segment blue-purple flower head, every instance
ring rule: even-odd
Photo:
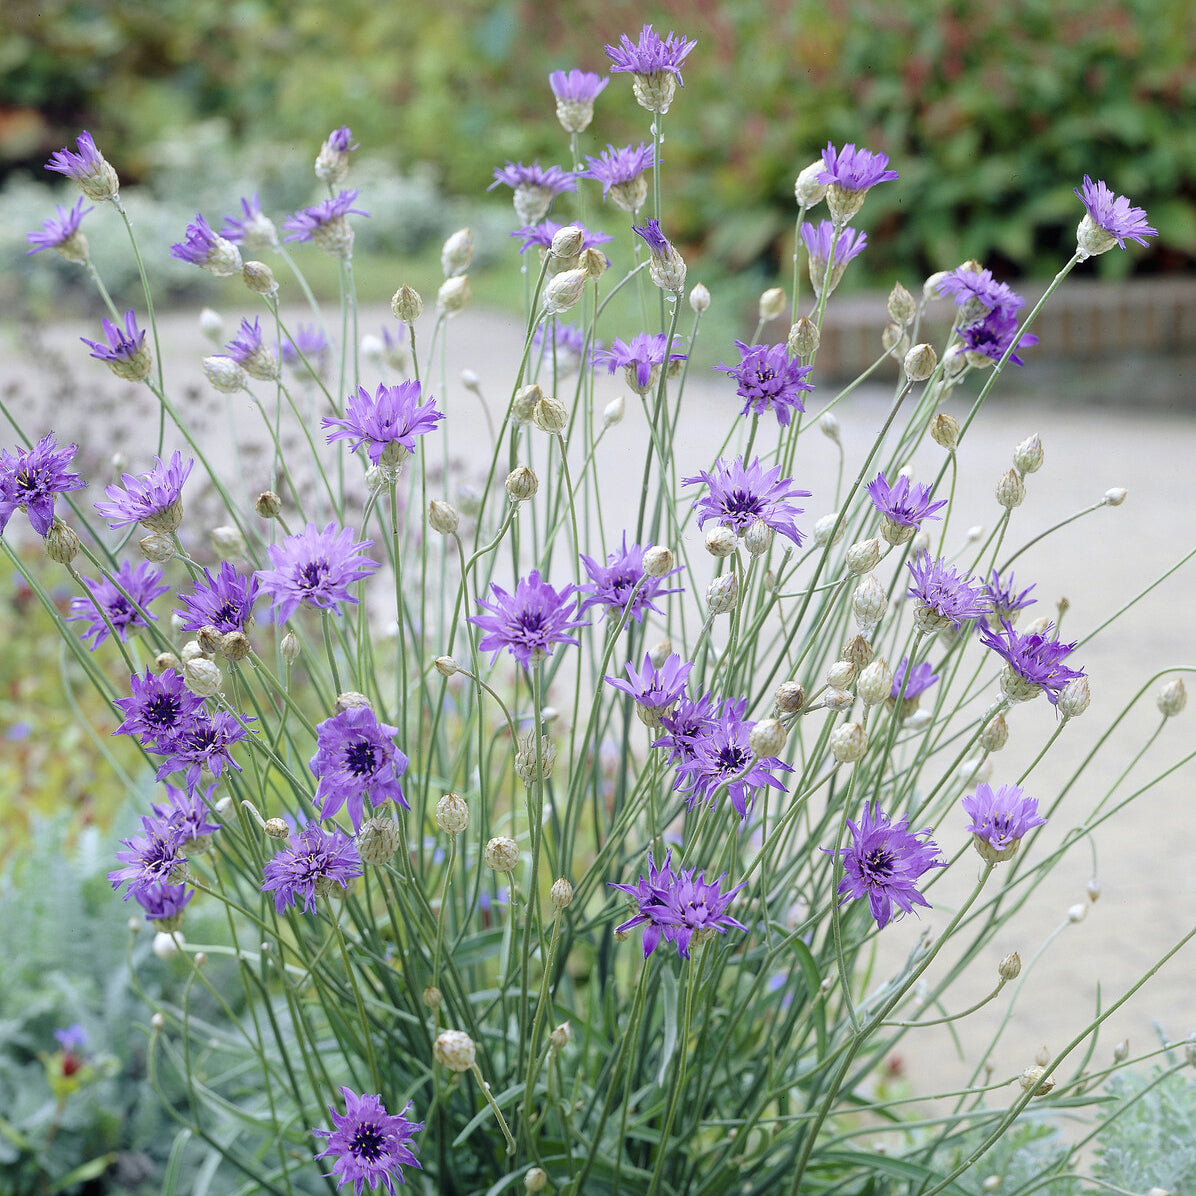
[[[584,365],[594,366],[605,347],[599,343],[587,350],[588,334],[580,325],[563,323],[555,319],[537,325],[532,344],[537,357],[544,355],[550,375],[559,380],[576,372]]]
[[[137,522],[152,532],[171,533],[181,524],[183,509],[181,495],[183,485],[195,466],[192,457],[184,460],[180,451],[175,450],[167,463],[158,458],[153,469],[142,475],[122,474],[123,487],[113,484],[104,489],[108,501],[94,504],[97,511],[107,519],[112,530]]]
[[[986,622],[995,631],[999,630],[1001,621],[1008,620],[1011,624],[1016,623],[1019,612],[1037,601],[1029,596],[1035,587],[1033,584],[1021,591],[1017,589],[1014,575],[1011,571],[1003,580],[997,569],[993,568],[989,581],[983,585],[983,591],[987,598],[990,609],[986,616]]]
[[[608,373],[613,374],[618,367],[623,367],[627,386],[642,396],[653,390],[659,378],[660,369],[665,364],[668,339],[665,333],[649,334],[645,332],[632,337],[630,344],[616,337],[609,347],[595,355],[597,360],[606,362]],[[679,352],[669,352],[668,362],[686,360],[686,354]]]
[[[857,148],[851,142],[838,151],[830,141],[822,152],[823,168],[816,181],[828,186],[827,203],[836,226],[842,227],[861,207],[868,190],[879,183],[896,180],[898,173],[888,167],[888,155]]]
[[[340,183],[348,173],[349,154],[359,147],[359,143],[353,141],[351,132],[348,126],[341,126],[330,133],[323,144],[316,160],[314,170],[316,177],[332,186]]]
[[[206,772],[218,780],[226,766],[241,772],[241,767],[231,755],[231,747],[245,738],[248,732],[244,724],[249,721],[222,710],[212,715],[197,713],[173,735],[155,750],[166,757],[155,774],[157,780],[162,780],[176,772],[185,770],[185,784],[188,794],[194,795]]]
[[[175,885],[164,883],[155,883],[131,890],[131,894],[142,907],[146,919],[159,931],[173,933],[181,926],[185,909],[194,896],[194,891],[182,883]]]
[[[107,318],[102,319],[102,326],[105,337],[105,344],[85,338],[79,338],[92,349],[90,356],[104,362],[113,373],[125,380],[139,382],[149,377],[152,365],[152,355],[146,344],[146,331],[138,329],[134,310],[130,309],[125,315],[123,330]]]
[[[520,238],[520,255],[524,254],[534,246],[540,250],[541,262],[549,254],[556,234],[566,227],[579,229],[582,235],[581,244],[576,257],[571,258],[552,255],[549,261],[549,273],[555,273],[576,267],[582,252],[613,241],[613,237],[607,234],[590,230],[575,220],[568,227],[547,218],[536,223],[527,225],[510,233],[511,237]]]
[[[284,221],[285,241],[311,241],[326,254],[347,259],[352,255],[354,232],[347,220],[348,215],[369,216],[369,213],[353,206],[359,191],[340,191],[337,196],[300,210]]]
[[[251,322],[243,317],[236,337],[225,346],[226,353],[252,377],[264,381],[276,381],[280,374],[279,353],[265,346],[259,316]]]
[[[351,449],[354,453],[365,445],[372,465],[400,467],[415,450],[418,437],[433,431],[445,415],[436,409],[434,398],[421,403],[421,384],[417,381],[405,381],[396,386],[379,385],[373,397],[363,385],[348,398],[344,418],[323,417],[322,428],[332,429],[327,438],[328,443],[344,439],[352,441]]]
[[[43,436],[31,450],[18,447],[12,452],[0,450],[0,535],[4,532],[13,513],[19,509],[25,510],[34,531],[43,537],[49,533],[54,521],[56,496],[85,488],[87,482],[67,468],[77,452],[77,445],[58,448],[54,433]]]
[[[378,1095],[358,1094],[343,1085],[340,1090],[345,1100],[346,1112],[342,1115],[329,1106],[334,1129],[313,1129],[313,1134],[328,1139],[325,1149],[315,1159],[332,1159],[332,1170],[325,1175],[336,1180],[338,1189],[352,1185],[355,1196],[361,1196],[366,1187],[372,1192],[380,1186],[394,1196],[394,1182],[405,1183],[402,1171],[403,1166],[421,1166],[413,1151],[413,1135],[424,1128],[424,1123],[409,1121],[406,1116],[410,1103],[398,1114],[389,1114]]]
[[[618,148],[610,145],[597,157],[586,155],[589,168],[580,175],[602,182],[604,200],[609,197],[622,210],[636,214],[645,202],[648,186],[646,172],[655,166],[654,146],[642,142],[639,146]]]
[[[1149,225],[1144,209],[1133,206],[1127,197],[1115,195],[1103,180],[1093,181],[1085,174],[1082,188],[1076,188],[1075,193],[1087,211],[1077,230],[1078,247],[1083,257],[1100,254],[1108,251],[1115,244],[1124,249],[1126,238],[1146,246],[1146,236],[1157,236],[1157,230]]]
[[[549,73],[549,84],[556,101],[557,117],[563,129],[572,134],[583,132],[592,121],[595,100],[610,81],[594,73],[574,68],[568,71],[559,70]]]
[[[669,764],[681,765],[696,757],[699,744],[706,740],[719,725],[729,722],[742,721],[746,714],[747,703],[745,698],[723,700],[709,692],[692,699],[683,694],[674,713],[662,717],[661,724],[667,733],[651,743],[653,747],[661,747],[667,751]]]
[[[135,567],[127,561],[122,561],[113,578],[105,577],[98,581],[89,577],[82,578],[91,596],[71,598],[68,621],[86,621],[88,625],[81,635],[85,641],[90,640],[93,651],[110,636],[110,626],[122,642],[127,642],[129,635],[149,625],[147,619],[154,622],[158,617],[147,609],[152,601],[170,589],[169,585],[161,584],[163,573],[143,560]]]
[[[1015,784],[1003,785],[994,790],[988,783],[980,783],[974,794],[962,798],[963,808],[971,821],[966,829],[974,835],[973,841],[977,851],[986,862],[993,863],[1009,860],[1015,855],[1025,834],[1031,829],[1046,824],[1046,818],[1039,816],[1037,799],[1026,797],[1022,788]]]
[[[961,342],[968,355],[969,364],[984,367],[990,362],[1000,361],[1014,345],[1015,339],[1017,348],[1027,348],[1039,343],[1039,338],[1031,333],[1019,333],[1019,322],[1015,312],[998,308],[983,320],[963,328],[960,333]],[[1024,362],[1015,352],[1010,352],[1008,360],[1017,366],[1024,366]]]
[[[970,575],[961,576],[941,559],[932,559],[926,550],[905,564],[914,582],[906,592],[915,602],[913,619],[919,631],[931,634],[951,628],[958,628],[963,622],[981,617],[988,609],[987,599],[979,586],[973,585]]]
[[[213,231],[201,214],[197,214],[195,222],[186,226],[184,241],[171,245],[170,255],[177,259],[200,267],[219,277],[226,277],[240,273],[242,266],[241,254],[236,244],[227,238]]]
[[[342,605],[359,601],[350,591],[352,586],[370,576],[379,568],[379,564],[364,554],[364,550],[374,545],[372,540],[356,541],[356,531],[350,527],[342,528],[330,521],[322,530],[309,522],[303,531],[266,548],[274,568],[257,572],[261,590],[271,598],[274,621],[284,623],[301,604],[338,614]]]
[[[638,670],[630,660],[625,666],[628,679],[606,676],[606,683],[632,697],[642,721],[650,727],[660,726],[660,717],[669,712],[684,695],[687,678],[693,667],[692,662],[683,662],[678,654],[670,654],[663,664],[658,667],[653,664],[650,653],[645,653],[643,664]]]
[[[578,645],[578,640],[567,633],[588,624],[586,620],[577,617],[580,613],[574,596],[580,588],[571,584],[558,591],[542,579],[537,569],[518,581],[514,592],[510,593],[492,582],[491,589],[492,600],[478,599],[478,605],[490,614],[470,616],[468,620],[486,633],[477,645],[481,652],[494,651],[494,661],[505,647],[524,668],[528,669],[551,656],[554,644],[563,643]]]
[[[650,23],[642,27],[637,41],[633,43],[626,34],[621,35],[618,46],[606,45],[605,51],[612,64],[611,73],[628,72],[633,74],[633,92],[638,103],[647,110],[662,114],[667,113],[678,85],[684,86],[681,71],[684,60],[697,43],[672,32],[662,39]]]
[[[690,948],[695,939],[700,943],[717,933],[724,934],[731,928],[746,931],[747,927],[726,913],[734,898],[744,887],[743,883],[725,892],[719,888],[725,872],[712,882],[705,881],[705,872],[691,869],[674,872],[671,867],[671,851],[659,869],[648,852],[649,873],[634,885],[610,882],[610,886],[626,893],[635,900],[636,913],[615,929],[615,933],[624,933],[639,925],[644,925],[643,943],[644,959],[648,958],[663,939],[676,945],[680,959],[690,959]]]
[[[500,185],[512,187],[514,208],[522,224],[533,225],[544,219],[555,197],[563,192],[576,190],[576,177],[555,164],[544,168],[537,160],[529,165],[508,161],[503,167],[494,169],[493,181],[486,190],[491,190]]]
[[[694,502],[700,529],[711,520],[730,528],[742,536],[758,519],[767,527],[785,536],[800,548],[802,537],[794,520],[804,509],[794,506],[793,499],[810,497],[810,492],[796,488],[791,479],[781,477],[781,466],[764,469],[758,458],[748,466],[741,456],[730,463],[719,458],[712,471],[682,479],[684,485],[705,483],[709,491]]]
[[[176,825],[156,817],[141,816],[142,834],[121,841],[125,850],[116,852],[116,860],[124,866],[108,873],[108,879],[115,891],[127,885],[124,900],[153,886],[179,882],[187,875],[187,859],[183,852],[181,833]]]
[[[277,231],[273,222],[263,214],[257,193],[250,197],[240,199],[242,214],[240,218],[230,216],[225,219],[219,235],[240,246],[245,252],[256,253],[277,249],[279,244]]]
[[[900,697],[904,703],[912,703],[911,713],[916,706],[920,696],[940,679],[929,662],[922,662],[909,671],[909,657],[903,657],[898,667],[894,670],[890,698],[894,701]]]
[[[847,820],[853,843],[839,849],[845,874],[836,889],[846,900],[866,897],[878,928],[883,928],[894,916],[894,908],[903,913],[911,912],[915,904],[929,909],[929,904],[916,887],[917,880],[931,868],[946,866],[938,856],[938,846],[929,836],[932,832],[930,828],[911,833],[907,817],[893,823],[880,808],[867,803],[859,823]],[[823,848],[829,854],[835,854],[835,849]]]
[[[951,297],[959,310],[958,321],[961,327],[981,322],[993,312],[1016,314],[1024,305],[1024,300],[1006,284],[995,280],[990,270],[974,268],[975,262],[946,273],[939,281],[937,289],[940,295]]]
[[[64,1051],[76,1052],[81,1050],[87,1045],[88,1036],[84,1027],[78,1023],[73,1023],[66,1027],[53,1030],[54,1037]]]
[[[902,473],[891,487],[883,471],[866,488],[875,508],[885,521],[884,538],[895,544],[904,543],[913,536],[924,519],[942,519],[935,512],[947,505],[947,500],[931,501],[931,486],[923,484],[912,484],[907,476]]]
[[[274,892],[276,911],[280,914],[301,902],[304,912],[314,912],[317,897],[331,896],[337,887],[346,891],[351,880],[362,875],[360,856],[352,840],[340,830],[326,831],[316,822],[309,822],[303,830],[290,837],[285,848],[264,864],[262,892]]]
[[[26,241],[34,247],[27,251],[26,257],[50,248],[56,250],[65,260],[80,263],[88,261],[89,252],[86,236],[82,233],[80,227],[83,217],[94,209],[90,207],[84,208],[84,200],[81,196],[72,208],[68,209],[56,204],[56,216],[45,219],[41,230],[26,233]]]
[[[639,235],[647,245],[650,252],[649,273],[655,285],[663,290],[679,295],[684,289],[687,267],[681,255],[661,232],[659,221],[655,219],[648,219],[643,227],[632,225],[632,231]]]
[[[182,675],[170,668],[156,675],[147,668],[144,676],[133,673],[130,679],[131,697],[114,700],[113,704],[125,717],[113,733],[135,735],[146,748],[164,753],[168,744],[193,720],[204,705],[204,700],[186,688]]]
[[[176,608],[174,613],[180,617],[182,628],[193,632],[210,625],[223,634],[246,631],[252,623],[252,614],[259,590],[257,575],[241,575],[230,562],[225,561],[215,578],[205,566],[202,571],[203,577],[189,593],[180,592],[178,596],[183,608]]]
[[[166,788],[166,800],[163,804],[154,803],[151,807],[154,816],[177,830],[182,848],[186,852],[201,852],[208,849],[213,835],[221,829],[219,824],[208,821],[208,813],[213,801],[214,785],[207,787],[202,794],[195,790],[188,792],[167,783]]]
[[[115,199],[119,189],[119,180],[116,172],[99,151],[90,133],[84,130],[77,138],[77,153],[65,148],[54,153],[45,168],[73,179],[88,199],[99,202]]]
[[[1051,634],[1054,625],[1049,623],[1040,631],[1019,634],[1008,620],[1001,620],[1001,627],[997,632],[983,626],[978,630],[982,641],[1006,661],[1000,677],[1001,692],[1012,701],[1029,701],[1045,691],[1052,705],[1057,704],[1060,692],[1071,680],[1077,680],[1085,675],[1082,669],[1073,669],[1062,662],[1076,648],[1076,643],[1063,643]]]
[[[813,391],[814,386],[806,381],[812,367],[803,365],[796,359],[789,356],[786,344],[748,346],[736,339],[735,344],[741,355],[741,363],[730,368],[720,361],[714,369],[728,373],[737,382],[737,394],[746,401],[739,415],[761,416],[772,410],[780,426],[789,426],[793,412],[805,412],[805,405],[801,395]]]
[[[393,743],[399,729],[382,723],[367,705],[351,707],[317,725],[317,751],[308,764],[319,782],[314,799],[322,818],[332,818],[344,805],[356,832],[361,828],[365,797],[375,807],[392,800],[409,809],[400,780],[409,763],[408,757]]]
[[[823,220],[816,226],[808,222],[803,222],[799,231],[808,254],[808,274],[816,295],[821,295],[825,283],[828,296],[835,290],[841,280],[847,265],[867,247],[867,235],[847,226],[838,231],[833,221]]]
[[[655,604],[656,599],[669,594],[682,592],[680,588],[663,589],[666,579],[681,571],[680,565],[658,577],[644,575],[643,560],[645,552],[652,546],[628,545],[624,532],[621,549],[608,554],[605,566],[583,553],[579,556],[591,581],[580,586],[580,592],[587,595],[579,607],[579,615],[594,605],[606,606],[611,617],[621,617],[630,602],[629,618],[641,623],[647,610],[664,614]]]

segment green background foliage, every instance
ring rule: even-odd
[[[868,203],[869,269],[880,278],[953,266],[970,253],[1005,274],[1039,274],[1070,245],[1077,217],[1072,189],[1087,172],[1146,207],[1161,236],[1148,252],[1102,257],[1104,272],[1189,269],[1196,255],[1196,12],[1186,0],[824,0],[818,3],[759,0],[641,5],[609,0],[547,4],[528,0],[451,0],[437,5],[378,4],[371,0],[158,0],[93,2],[9,0],[0,19],[0,169],[39,172],[47,154],[87,126],[129,181],[154,173],[151,146],[165,137],[184,137],[194,121],[219,116],[238,142],[311,147],[342,122],[405,171],[417,162],[433,162],[448,193],[478,196],[504,158],[564,161],[565,147],[545,77],[550,70],[575,66],[606,73],[603,45],[649,21],[698,39],[673,114],[665,119],[670,232],[692,254],[703,250],[728,267],[787,262],[792,240],[792,179],[829,138],[887,152],[903,176],[900,188],[881,188]],[[647,137],[647,114],[635,106],[626,77],[614,76],[582,145],[589,152]]]

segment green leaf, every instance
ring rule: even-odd
[[[97,1178],[105,1172],[116,1159],[116,1152],[111,1152],[92,1159],[80,1165],[61,1177],[50,1186],[48,1191],[51,1196],[77,1184]]]
[[[664,1087],[668,1066],[677,1044],[678,1030],[677,1008],[678,1004],[678,987],[676,979],[671,971],[662,969],[660,973],[663,992],[664,1022],[664,1037],[661,1049],[661,1056],[657,1076],[657,1085]]]

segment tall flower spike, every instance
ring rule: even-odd
[[[77,444],[58,449],[54,433],[42,437],[32,449],[17,448],[12,452],[0,451],[0,535],[4,532],[13,513],[18,509],[25,509],[34,532],[44,537],[50,532],[55,517],[55,501],[57,496],[84,488],[87,484],[81,477],[66,468],[77,452]]]
[[[1146,246],[1146,236],[1157,236],[1157,230],[1147,224],[1147,215],[1142,208],[1132,206],[1128,198],[1115,195],[1103,180],[1093,181],[1085,174],[1082,188],[1075,188],[1074,192],[1084,205],[1086,213],[1077,230],[1078,248],[1083,257],[1102,254],[1116,245],[1124,249],[1126,238]]]
[[[84,130],[77,139],[78,154],[65,148],[54,153],[45,168],[73,179],[88,199],[98,202],[116,199],[119,188],[119,180],[115,170],[98,150],[90,133]]]
[[[595,98],[605,89],[609,81],[592,72],[573,69],[567,72],[559,70],[549,73],[549,84],[555,98],[558,121],[567,133],[582,133],[592,122]]]
[[[647,110],[662,114],[667,113],[678,85],[684,86],[680,67],[697,42],[671,32],[663,40],[650,23],[643,26],[637,42],[633,43],[626,34],[621,35],[618,46],[605,45],[605,51],[612,64],[611,73],[628,72],[633,74],[633,91],[638,104]]]
[[[790,357],[786,344],[749,346],[737,340],[735,344],[742,356],[738,366],[728,367],[720,361],[713,369],[728,373],[737,382],[737,395],[746,400],[740,416],[760,416],[772,410],[780,426],[788,427],[793,413],[806,411],[801,395],[813,391],[814,387],[806,381],[812,367],[803,365],[797,360]]]
[[[80,198],[70,210],[56,204],[56,216],[44,220],[42,230],[26,233],[26,241],[34,247],[27,251],[26,257],[50,248],[56,250],[64,260],[77,263],[88,261],[89,251],[86,236],[79,230],[83,217],[94,209],[83,207],[84,199]]]
[[[350,587],[373,574],[380,566],[364,554],[364,550],[374,545],[372,540],[356,541],[356,533],[352,527],[341,528],[334,522],[329,522],[322,531],[309,522],[303,531],[287,538],[281,544],[266,546],[273,568],[256,572],[261,590],[272,598],[274,620],[279,623],[286,622],[301,604],[340,614],[340,605],[359,601],[350,592]]]
[[[101,321],[107,344],[81,338],[82,342],[90,347],[92,357],[105,362],[113,373],[125,380],[139,382],[148,378],[152,367],[152,355],[145,343],[146,331],[138,329],[134,310],[130,309],[125,315],[123,332],[117,325],[105,318]]]

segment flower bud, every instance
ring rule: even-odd
[[[549,280],[544,290],[544,311],[548,314],[559,314],[572,308],[580,299],[589,276],[583,268],[559,272]]]
[[[465,800],[457,793],[447,793],[440,798],[436,806],[435,817],[439,829],[451,836],[455,836],[463,832],[469,824],[469,811]]]
[[[360,857],[364,863],[381,868],[392,860],[400,844],[400,830],[398,824],[394,819],[373,817],[363,822],[355,841]]]
[[[166,651],[156,655],[154,662],[154,670],[160,672],[171,669],[181,673],[182,663],[179,658],[174,652]]]
[[[540,1193],[546,1188],[548,1181],[548,1174],[541,1167],[531,1167],[525,1175],[524,1182],[525,1191],[529,1193]]]
[[[442,535],[450,535],[456,532],[459,524],[459,515],[455,508],[447,502],[433,499],[429,504],[428,521],[433,530]]]
[[[238,392],[247,386],[247,374],[238,361],[226,355],[209,355],[202,358],[202,366],[205,376],[214,389],[220,392],[229,394]]]
[[[1103,504],[1114,507],[1121,505],[1124,501],[1127,495],[1127,489],[1120,487],[1114,487],[1107,490],[1103,497]]]
[[[223,525],[211,529],[209,536],[213,547],[218,555],[223,559],[244,558],[248,557],[248,549],[244,537],[236,527]]]
[[[428,985],[423,992],[422,998],[426,1007],[433,1010],[439,1009],[443,1002],[443,995],[440,989],[434,985]]]
[[[1101,895],[1102,890],[1100,882],[1095,875],[1088,880],[1086,887],[1086,891],[1090,902],[1095,903]]]
[[[917,311],[917,305],[911,293],[901,283],[895,283],[888,297],[887,308],[890,319],[896,323],[903,325],[909,325],[913,320]]]
[[[549,1036],[550,1045],[553,1051],[559,1054],[568,1044],[571,1038],[571,1032],[570,1023],[566,1021],[554,1027]]]
[[[564,910],[572,903],[574,895],[573,885],[565,878],[561,877],[554,882],[550,890],[550,901],[557,910]]]
[[[860,723],[849,722],[842,725],[832,732],[829,743],[831,752],[835,759],[841,763],[852,763],[860,759],[866,750],[868,743],[868,734]]]
[[[184,664],[183,676],[185,684],[190,691],[201,697],[209,697],[219,692],[223,682],[223,674],[214,662],[203,657],[195,657]]]
[[[654,668],[661,668],[673,652],[673,647],[671,639],[666,637],[651,648],[648,654]]]
[[[844,646],[840,654],[841,659],[848,661],[853,665],[858,675],[874,658],[874,653],[871,643],[862,635],[856,633]]]
[[[156,532],[145,536],[138,543],[139,550],[146,559],[155,563],[162,563],[174,557],[176,553],[176,547],[173,539],[169,534]]]
[[[441,255],[441,262],[444,275],[448,278],[463,274],[467,271],[472,261],[474,252],[474,245],[471,229],[465,228],[454,233],[443,244]]]
[[[758,311],[760,323],[767,322],[777,318],[784,312],[787,304],[787,297],[785,291],[778,286],[767,290],[762,293],[759,300]]]
[[[826,168],[821,158],[816,160],[801,171],[796,177],[794,188],[795,199],[800,207],[807,208],[815,206],[822,201],[826,194],[828,185],[817,181]]]
[[[738,601],[738,576],[732,572],[716,578],[708,586],[706,595],[708,610],[711,615],[726,613],[734,609]]]
[[[215,343],[221,343],[224,339],[224,323],[220,314],[208,307],[204,307],[200,313],[198,321],[201,333],[207,338]]]
[[[557,758],[557,748],[546,735],[540,735],[538,747],[534,731],[529,731],[517,739],[514,765],[516,773],[524,784],[529,787],[539,781],[546,779],[551,773]]]
[[[252,260],[244,263],[241,272],[242,278],[248,289],[257,294],[272,297],[278,294],[279,286],[271,267],[267,264],[260,261]]]
[[[159,959],[166,960],[175,958],[181,954],[181,944],[184,940],[182,934],[177,931],[170,933],[159,931],[155,936],[152,943],[152,951]]]
[[[584,242],[584,232],[582,228],[576,225],[566,225],[558,230],[553,236],[551,241],[550,252],[555,258],[570,259],[576,259],[581,253]]]
[[[893,323],[888,323],[882,333],[882,345],[885,351],[895,356],[904,356],[909,348],[909,335],[901,325]]]
[[[298,639],[293,631],[289,631],[284,634],[280,643],[280,654],[286,665],[292,665],[299,658],[301,647]]]
[[[1157,698],[1157,704],[1158,708],[1165,718],[1173,717],[1181,713],[1186,704],[1186,691],[1182,678],[1175,678],[1163,686]]]
[[[1076,717],[1084,713],[1090,704],[1090,690],[1087,677],[1082,676],[1073,679],[1065,684],[1058,695],[1056,707],[1060,715],[1065,719]]]
[[[283,841],[289,838],[290,830],[285,820],[279,817],[272,817],[265,820],[262,825],[263,832],[270,838],[277,841]]]
[[[468,275],[459,275],[446,279],[439,289],[437,297],[437,307],[439,311],[447,315],[453,315],[464,309],[471,300],[471,290]]]
[[[832,663],[828,668],[825,679],[828,687],[835,689],[847,689],[855,678],[857,671],[853,662],[844,659],[840,659]]]
[[[532,413],[533,422],[540,430],[551,435],[561,435],[568,423],[568,412],[564,404],[554,397],[545,397],[536,403]]]
[[[267,519],[277,518],[281,512],[282,504],[280,496],[275,491],[266,491],[259,493],[255,501],[255,512],[260,518]]]
[[[1023,479],[1016,471],[1011,469],[1004,474],[998,483],[996,490],[996,498],[1000,506],[1010,510],[1021,504],[1025,497],[1025,485]]]
[[[363,693],[356,691],[345,691],[338,694],[334,704],[334,708],[337,714],[343,713],[348,710],[361,708],[372,709],[372,704],[369,698]]]
[[[197,641],[193,639],[184,644],[180,652],[180,659],[184,665],[190,660],[203,657],[204,651]]]
[[[484,848],[483,857],[486,864],[496,872],[509,873],[515,869],[519,861],[519,852],[517,844],[513,839],[503,836],[497,836],[490,839]]]
[[[737,535],[731,528],[720,525],[713,528],[705,534],[704,543],[706,551],[711,555],[717,558],[727,558],[734,554],[738,541]]]
[[[822,702],[823,707],[830,710],[841,712],[850,709],[854,702],[854,696],[848,691],[829,688],[824,691]]]
[[[73,560],[80,550],[81,546],[79,538],[75,531],[55,515],[44,541],[45,554],[57,563],[68,564]],[[170,554],[173,555],[173,544]]]
[[[423,307],[422,297],[414,289],[407,285],[403,285],[393,295],[391,301],[391,311],[395,318],[406,325],[414,324],[421,314]]]
[[[839,421],[835,415],[828,411],[823,414],[819,420],[819,428],[827,438],[836,444],[841,444]]]
[[[582,250],[578,258],[578,267],[589,279],[594,280],[600,279],[610,265],[605,255],[595,247],[591,246]]]
[[[767,757],[775,757],[783,749],[786,738],[786,728],[777,718],[766,718],[755,723],[749,733],[749,746],[754,756],[762,758]]]
[[[702,314],[710,308],[711,296],[707,287],[701,283],[697,283],[692,287],[689,297],[689,303],[695,314]]]
[[[1054,1079],[1049,1077],[1044,1078],[1045,1074],[1045,1066],[1033,1066],[1025,1069],[1017,1079],[1023,1091],[1029,1092],[1037,1087],[1035,1095],[1041,1097],[1049,1093],[1055,1085]]]
[[[943,448],[952,451],[958,446],[960,427],[958,421],[951,415],[940,412],[935,415],[930,426],[930,433],[933,440]]]
[[[1043,463],[1044,457],[1044,450],[1039,436],[1034,434],[1016,446],[1013,456],[1013,464],[1016,471],[1023,476],[1037,471]]]
[[[217,650],[219,655],[234,663],[246,659],[252,651],[252,645],[247,635],[239,629],[222,635]]]
[[[647,577],[662,578],[673,570],[675,559],[671,550],[660,544],[647,549],[643,554],[642,563],[643,574]]]
[[[435,1061],[449,1070],[461,1074],[474,1066],[476,1055],[475,1045],[470,1037],[463,1031],[446,1030],[436,1038],[433,1050]]]
[[[816,545],[825,546],[829,540],[835,545],[842,540],[845,528],[845,523],[839,521],[839,517],[835,512],[821,517],[816,522],[814,528],[814,537]],[[833,534],[833,541],[830,540]]]
[[[774,702],[777,712],[781,714],[795,714],[802,710],[806,702],[806,694],[803,686],[795,681],[788,681],[781,684],[774,693]]]
[[[857,542],[849,547],[846,554],[846,564],[849,572],[856,575],[868,573],[878,564],[882,553],[882,544],[880,538],[874,538]]]
[[[910,380],[917,381],[924,381],[931,377],[937,364],[937,355],[933,347],[926,343],[921,343],[910,349],[906,354],[904,360],[905,373]]]
[[[816,353],[820,346],[820,331],[817,325],[806,317],[800,317],[791,327],[786,343],[788,353],[790,357],[809,357]]]
[[[528,466],[520,465],[507,476],[505,483],[506,492],[511,502],[516,503],[532,498],[538,492],[538,477]]]
[[[626,401],[624,396],[620,395],[605,406],[603,413],[603,429],[610,427],[621,422],[624,417]]]
[[[869,573],[857,587],[853,594],[852,601],[853,610],[858,625],[861,629],[874,627],[887,611],[888,601],[883,588],[873,574]]]
[[[1068,908],[1067,915],[1068,921],[1075,924],[1083,921],[1087,913],[1088,905],[1084,903],[1077,903]]]
[[[745,547],[751,556],[758,557],[768,552],[773,543],[775,534],[773,529],[761,519],[757,518],[750,524],[743,537]]]
[[[879,705],[892,695],[893,673],[885,658],[877,658],[865,666],[860,674],[856,689],[857,696],[868,706]]]
[[[545,396],[543,391],[538,384],[533,383],[521,387],[516,391],[511,404],[511,417],[517,425],[531,423],[536,406]]]
[[[1005,745],[1008,739],[1008,725],[1003,715],[997,714],[985,727],[979,737],[978,743],[982,750],[990,753],[1001,750]]]

